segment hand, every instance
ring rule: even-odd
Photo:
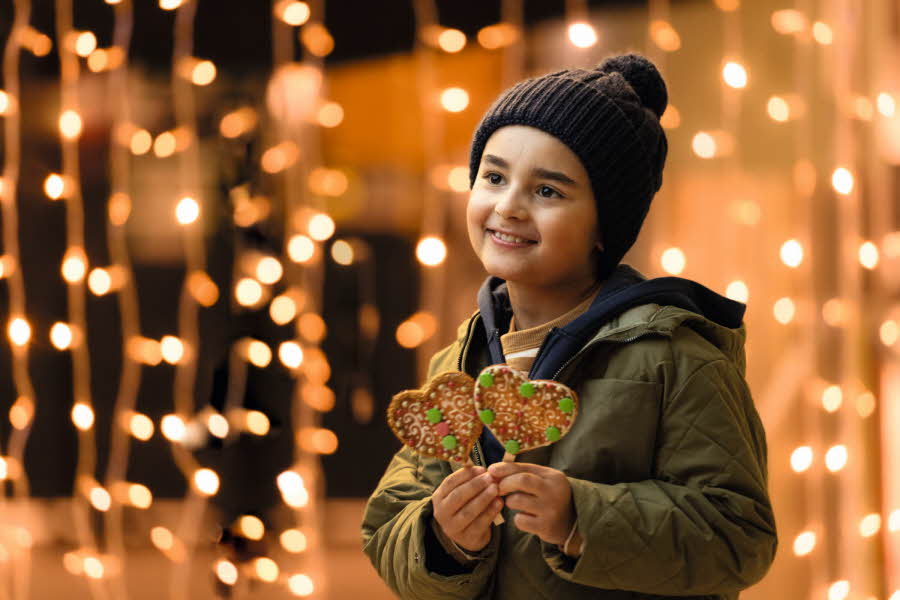
[[[491,539],[491,523],[503,506],[503,502],[498,496],[498,487],[493,478],[483,467],[467,466],[446,477],[432,495],[435,519],[445,534],[464,550],[471,552],[476,552],[484,548]]]
[[[499,483],[499,495],[505,498],[505,504],[510,509],[520,511],[514,518],[515,525],[522,531],[535,534],[545,542],[562,546],[576,520],[570,483],[564,473],[553,468],[527,463],[500,462],[490,465],[488,471]],[[578,548],[581,540],[576,531],[577,545],[570,542],[570,547]]]

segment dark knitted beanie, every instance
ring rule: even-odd
[[[665,83],[653,63],[636,53],[607,58],[594,70],[568,69],[519,82],[501,95],[487,111],[475,132],[470,155],[470,185],[474,186],[485,144],[494,131],[506,125],[527,125],[551,134],[567,145],[579,157],[589,176],[596,203],[599,229],[604,247],[600,257],[600,278],[605,279],[635,242],[653,197],[662,184],[662,174],[667,152],[667,140],[659,120],[666,108],[668,99]]]

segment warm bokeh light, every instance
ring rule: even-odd
[[[96,268],[90,271],[88,278],[88,287],[92,293],[98,296],[102,296],[110,291],[112,284],[112,279],[109,272],[105,269],[101,268]]]
[[[294,0],[286,0],[275,4],[274,11],[276,16],[289,25],[294,26],[300,26],[304,24],[309,20],[311,13],[309,5],[305,2]]]
[[[876,268],[879,262],[879,251],[877,246],[871,241],[866,241],[860,245],[858,252],[858,258],[861,265],[865,268],[871,270]]]
[[[833,327],[837,327],[844,323],[845,316],[845,304],[839,298],[832,298],[824,303],[822,309],[822,317],[826,324]]]
[[[833,172],[831,180],[834,189],[838,194],[847,195],[851,193],[854,187],[854,176],[847,168],[839,167]]]
[[[87,260],[83,249],[79,248],[70,248],[64,257],[61,267],[61,272],[62,276],[68,283],[73,284],[83,281],[87,270]]]
[[[577,48],[589,48],[597,44],[598,38],[597,32],[593,26],[587,23],[581,22],[577,22],[569,25],[567,31],[570,42]]]
[[[722,73],[723,79],[728,86],[737,89],[742,89],[747,86],[748,76],[745,68],[741,63],[730,61],[724,65]]]
[[[183,440],[186,432],[186,426],[184,420],[180,417],[174,414],[168,414],[162,418],[160,426],[161,431],[164,437],[170,441],[177,442]]]
[[[420,239],[416,247],[416,256],[420,263],[426,266],[437,266],[443,263],[447,255],[447,250],[445,242],[440,237],[431,236]]]
[[[93,409],[87,404],[83,402],[78,402],[73,405],[70,416],[72,421],[78,429],[85,431],[89,430],[94,424],[95,417]]]
[[[219,580],[228,585],[233,585],[237,582],[238,576],[238,571],[236,566],[232,562],[223,559],[217,562],[215,566],[215,572]]]
[[[175,152],[177,144],[176,138],[173,132],[167,131],[158,135],[154,141],[153,146],[154,154],[159,158],[165,158],[171,156]]]
[[[276,481],[278,487],[286,504],[295,508],[300,508],[306,506],[309,500],[309,495],[302,478],[296,471],[288,470],[281,473],[277,476]]]
[[[9,413],[9,420],[14,429],[22,430],[26,429],[31,423],[34,415],[34,404],[32,400],[23,396],[19,396],[10,408]]]
[[[258,121],[258,117],[256,111],[249,107],[242,107],[226,114],[221,120],[219,126],[219,130],[223,137],[231,139],[237,138],[254,129]]]
[[[158,4],[161,9],[166,10],[174,10],[181,6],[184,0],[159,0]]]
[[[194,65],[191,71],[191,80],[193,84],[200,86],[205,86],[210,84],[216,79],[217,71],[214,63],[208,60],[202,60],[197,62]]]
[[[153,422],[147,415],[139,413],[132,413],[128,418],[127,428],[131,435],[141,441],[147,441],[153,436],[154,430],[154,426]]]
[[[789,324],[794,318],[796,314],[796,309],[794,301],[791,298],[785,297],[776,301],[773,308],[774,318],[780,323],[784,325]]]
[[[116,192],[109,197],[108,206],[108,217],[111,223],[116,226],[121,226],[125,224],[130,216],[131,208],[131,202],[130,198],[127,194],[120,192]]]
[[[176,207],[175,213],[177,222],[182,225],[187,225],[196,221],[200,214],[200,207],[198,203],[193,197],[185,196],[180,199]]]
[[[279,295],[272,300],[269,309],[270,316],[275,324],[282,325],[289,323],[297,315],[297,307],[295,301],[287,295]]]
[[[877,513],[871,513],[862,518],[859,524],[859,532],[862,537],[872,537],[880,531],[881,527],[881,516]]]
[[[836,412],[842,406],[843,400],[843,394],[840,386],[836,385],[830,385],[823,391],[821,401],[823,408],[830,413]]]
[[[660,263],[663,270],[672,275],[678,275],[682,273],[686,266],[686,258],[684,253],[679,247],[673,247],[665,250],[662,254],[660,259]]]
[[[278,353],[279,359],[283,365],[291,369],[299,368],[303,361],[303,351],[298,343],[291,341],[281,342],[279,346]]]
[[[329,412],[334,408],[335,402],[335,395],[333,391],[325,385],[316,385],[308,384],[303,386],[302,391],[302,398],[303,402],[315,410],[322,412]]]
[[[334,47],[334,40],[331,34],[325,26],[319,23],[309,23],[300,30],[299,35],[300,39],[303,44],[312,55],[318,57],[324,57],[331,53]]]
[[[80,115],[75,111],[70,109],[63,112],[59,119],[59,129],[62,136],[66,139],[76,139],[82,132],[83,123]]]
[[[890,347],[897,343],[898,339],[900,336],[900,324],[896,321],[892,319],[888,319],[881,324],[879,328],[879,339],[884,345]]]
[[[256,278],[263,284],[271,285],[280,280],[283,274],[283,268],[280,262],[277,258],[270,256],[265,256],[258,261],[256,267]]]
[[[352,264],[354,259],[354,251],[352,246],[347,240],[338,239],[331,245],[331,255],[333,260],[338,264],[344,266],[348,266]]]
[[[876,105],[879,113],[885,117],[890,118],[894,117],[896,112],[896,100],[892,95],[886,92],[880,92],[876,99]]]
[[[456,192],[464,193],[469,191],[470,187],[469,176],[469,167],[465,166],[458,166],[450,169],[447,175],[447,183],[450,189]]]
[[[798,446],[792,453],[790,459],[791,468],[798,473],[808,470],[812,464],[814,454],[812,448],[809,446]]]
[[[293,262],[300,263],[308,262],[315,255],[315,245],[310,237],[300,234],[298,234],[291,237],[288,244],[287,250],[289,257]]]
[[[767,110],[769,117],[778,122],[785,122],[789,120],[790,116],[790,108],[788,102],[783,97],[777,96],[771,96],[767,104]]]
[[[699,132],[692,138],[692,149],[697,156],[708,159],[716,156],[718,150],[716,141],[710,133],[706,132]]]
[[[268,582],[273,582],[277,581],[279,574],[279,568],[276,562],[270,558],[266,557],[260,557],[255,560],[254,563],[256,574],[260,580]]]
[[[288,578],[288,587],[292,594],[300,597],[312,595],[315,590],[314,583],[310,577],[304,574],[297,574]]]
[[[55,200],[60,199],[66,191],[65,181],[61,175],[52,172],[44,181],[43,189],[48,198]]]
[[[174,546],[175,539],[170,530],[161,526],[156,526],[151,529],[150,536],[154,546],[163,551],[171,550]]]
[[[466,37],[464,33],[458,29],[446,28],[438,35],[438,44],[441,49],[449,53],[455,53],[460,51],[466,46]]]
[[[192,297],[200,304],[205,307],[213,306],[217,302],[219,295],[218,288],[206,272],[201,271],[195,271],[190,273],[187,283],[188,289]]]
[[[54,347],[59,350],[67,350],[72,346],[73,338],[72,328],[67,323],[57,322],[50,328],[50,340]]]
[[[837,472],[846,466],[848,459],[848,452],[846,446],[842,445],[836,445],[829,448],[825,455],[825,463],[828,470],[832,472]]]
[[[651,23],[650,28],[650,36],[654,43],[662,50],[668,52],[674,52],[680,49],[681,45],[681,41],[680,36],[670,22],[662,20],[656,20]]]
[[[900,509],[896,509],[890,513],[888,520],[888,530],[893,533],[900,531]]]
[[[138,336],[128,340],[126,348],[130,356],[135,360],[151,366],[155,366],[161,363],[162,359],[160,344],[158,341]]]
[[[850,590],[850,585],[848,580],[840,580],[831,584],[828,589],[828,600],[845,600],[849,594]]]
[[[327,334],[327,328],[324,320],[319,314],[309,312],[302,314],[298,321],[298,331],[303,339],[313,344],[317,344],[321,342]]]
[[[736,280],[729,283],[726,289],[726,297],[733,300],[744,303],[747,303],[749,298],[749,290],[747,284],[741,280]]]
[[[152,504],[153,497],[151,491],[145,486],[141,484],[133,483],[128,485],[128,500],[130,504],[136,508],[143,509],[149,508]]]
[[[286,529],[279,537],[280,544],[287,552],[294,553],[303,553],[307,548],[307,539],[304,533],[297,529]]]
[[[89,31],[83,31],[81,32],[73,32],[74,36],[75,34],[73,47],[77,55],[83,58],[87,57],[96,49],[97,45],[96,35]]]
[[[469,95],[467,91],[459,87],[450,87],[442,91],[440,95],[440,102],[442,107],[448,112],[457,113],[466,109],[469,104]]]
[[[772,12],[771,23],[774,30],[780,34],[789,35],[800,33],[806,30],[808,23],[806,17],[801,11],[794,9],[783,9]]]
[[[195,487],[201,494],[209,496],[215,495],[219,487],[219,477],[214,471],[208,468],[202,468],[195,471],[193,478],[193,482]]]
[[[344,109],[339,103],[331,101],[323,104],[319,109],[317,113],[317,120],[320,125],[327,128],[334,128],[341,124],[344,118]]]
[[[328,215],[324,213],[318,213],[311,217],[308,224],[308,232],[311,239],[319,242],[327,240],[334,234],[336,226],[334,220]]]
[[[150,151],[153,145],[153,139],[151,134],[146,129],[139,129],[132,134],[129,145],[129,148],[132,153],[136,155],[143,155]]]
[[[816,543],[816,534],[811,531],[804,531],[797,535],[793,544],[793,551],[796,556],[805,556],[809,554],[814,550]]]
[[[210,434],[220,439],[227,437],[230,430],[230,426],[228,420],[221,414],[217,412],[212,412],[207,418],[206,426]]]
[[[263,289],[259,282],[251,278],[241,278],[235,286],[235,297],[240,305],[247,307],[253,306],[260,302],[263,296]]]
[[[0,279],[2,279],[10,276],[16,271],[16,262],[14,258],[7,254],[0,255]],[[2,194],[2,185],[0,185],[0,194]]]
[[[782,262],[788,267],[795,268],[799,266],[803,261],[804,253],[803,246],[795,239],[790,239],[782,244],[780,251],[780,257]]]
[[[244,426],[249,433],[259,436],[265,436],[270,431],[270,422],[267,416],[262,412],[254,410],[250,410],[245,413],[244,420]]]
[[[834,36],[832,28],[827,24],[818,20],[812,27],[812,31],[815,41],[822,45],[829,45],[833,43]]]
[[[677,129],[681,124],[681,113],[673,104],[669,103],[660,119],[660,123],[665,129],[670,130]]]
[[[484,48],[488,50],[494,50],[509,46],[520,39],[520,29],[511,23],[502,22],[486,26],[479,30],[477,37],[479,44]]]
[[[740,6],[740,0],[714,0],[717,7],[724,12],[732,12],[737,10]]]
[[[25,345],[30,341],[31,335],[31,327],[25,319],[20,317],[17,317],[10,320],[8,327],[8,336],[13,344],[20,347]]]
[[[865,392],[856,397],[856,408],[858,415],[862,418],[866,418],[870,416],[874,413],[876,406],[876,397],[870,392]]]
[[[163,360],[168,363],[174,365],[181,361],[185,353],[184,342],[175,336],[167,335],[160,340],[160,350]]]
[[[104,564],[100,559],[94,556],[88,556],[84,558],[82,565],[84,573],[90,578],[95,579],[102,579],[105,572]]]
[[[338,438],[332,431],[324,428],[302,428],[297,437],[300,447],[308,452],[327,455],[332,454],[338,449]]]
[[[253,339],[249,341],[246,348],[247,358],[253,365],[259,368],[264,368],[270,364],[272,357],[272,352],[268,345],[261,341]]]
[[[103,512],[107,511],[110,508],[112,501],[110,494],[106,489],[100,486],[95,486],[90,490],[89,497],[91,505],[97,510]]]
[[[419,324],[407,319],[397,327],[396,334],[396,340],[400,346],[410,349],[419,346],[425,339],[424,330]]]
[[[253,515],[243,515],[238,520],[237,526],[236,528],[239,533],[248,539],[255,540],[261,540],[265,533],[265,527],[262,521],[257,517]]]

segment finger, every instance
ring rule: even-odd
[[[482,491],[459,510],[453,517],[453,527],[457,530],[463,530],[486,509],[497,496],[497,484],[491,483]]]
[[[488,471],[495,477],[499,479],[515,474],[524,472],[533,474],[540,477],[545,477],[556,470],[549,467],[527,463],[501,462],[492,464],[488,467]]]
[[[442,500],[451,492],[458,487],[485,472],[484,467],[466,466],[452,473],[445,478],[433,495],[433,499],[438,500]]]
[[[463,532],[463,535],[477,535],[490,527],[496,515],[500,513],[504,505],[503,501],[499,498],[494,498],[484,509],[480,514],[476,516]]]
[[[538,496],[543,496],[545,489],[545,481],[541,478],[531,473],[522,472],[510,475],[504,478],[499,481],[499,492],[501,496],[505,496],[511,493],[518,492],[522,492]]]
[[[538,517],[520,512],[515,515],[514,520],[515,526],[521,531],[538,535],[542,532],[542,520]]]
[[[512,510],[520,511],[534,515],[538,515],[543,514],[543,507],[540,499],[536,496],[529,494],[519,492],[515,492],[505,497],[505,503],[508,508]]]
[[[486,488],[494,483],[493,477],[487,473],[483,473],[479,476],[471,479],[459,485],[449,492],[443,500],[443,509],[451,518],[466,504]]]

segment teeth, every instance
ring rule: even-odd
[[[499,232],[495,231],[494,234],[495,236],[503,241],[514,243],[527,243],[531,240],[528,240],[509,235]]]

